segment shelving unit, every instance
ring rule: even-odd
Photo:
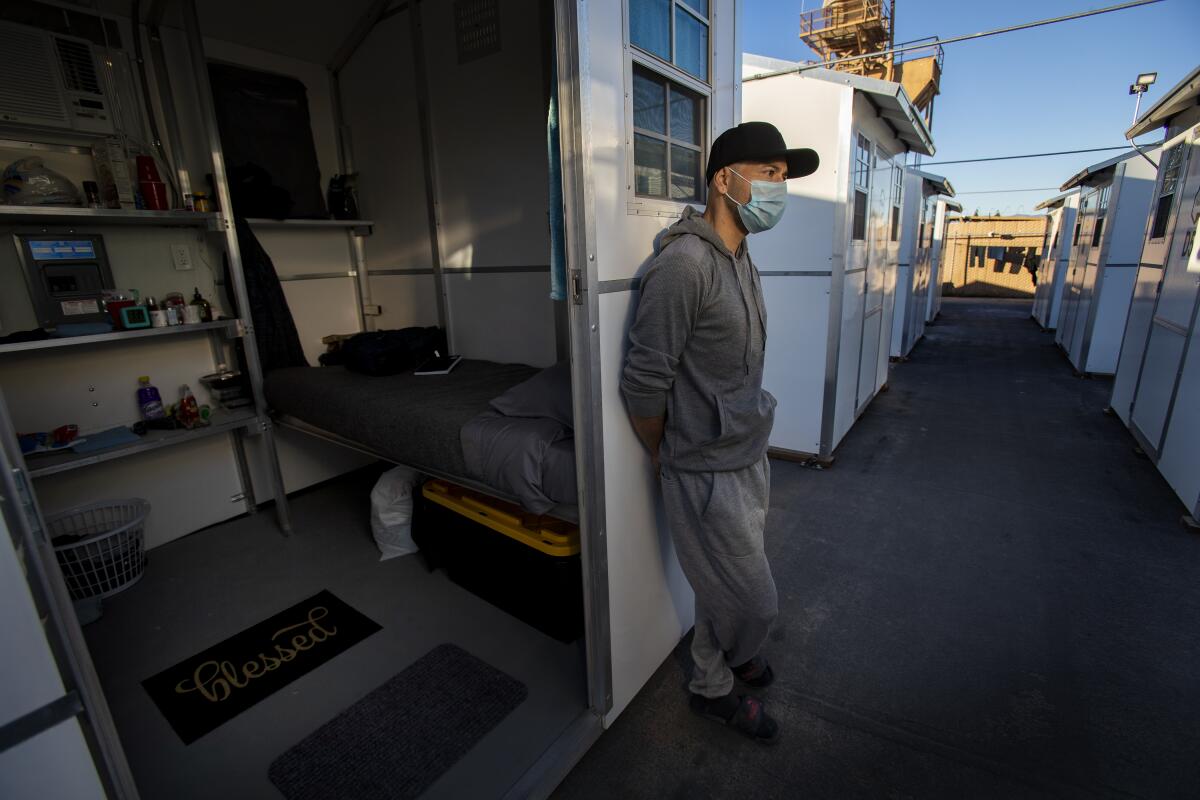
[[[26,342],[0,345],[0,355],[12,353],[74,347],[177,335],[182,335],[206,332],[222,331],[229,337],[240,335],[240,321],[236,319],[225,319],[210,322],[186,325],[179,325],[162,328],[149,328],[90,335],[57,338]]]
[[[8,232],[34,226],[66,232],[83,227],[102,230],[110,226],[152,226],[162,228],[187,228],[210,233],[225,253],[230,281],[225,287],[234,306],[247,317],[206,323],[0,345],[0,356],[30,352],[46,358],[58,357],[79,347],[137,340],[148,344],[165,341],[162,337],[201,333],[207,334],[215,362],[226,361],[225,338],[241,337],[245,359],[243,370],[249,382],[253,405],[240,412],[217,412],[210,426],[188,431],[153,431],[134,443],[92,454],[59,453],[33,457],[28,465],[31,478],[40,478],[206,437],[224,434],[230,436],[246,508],[253,511],[256,506],[244,440],[247,435],[259,436],[279,528],[285,533],[291,532],[289,508],[276,448],[275,433],[264,396],[262,369],[254,328],[247,311],[251,308],[237,233],[229,215],[235,209],[230,192],[211,89],[202,76],[197,84],[204,152],[209,155],[215,203],[222,213],[43,206],[0,205],[0,227]],[[263,227],[330,229],[343,231],[350,240],[356,274],[364,275],[362,237],[371,231],[370,220],[255,220],[251,223]],[[194,0],[183,0],[181,14],[192,75],[207,76],[207,63]],[[178,156],[182,151],[182,136],[168,80],[157,84],[169,148]],[[44,148],[84,155],[88,150],[55,145]],[[164,69],[160,53],[153,54],[157,69]],[[158,17],[150,26],[152,35],[157,35]]]
[[[214,230],[220,225],[220,217],[217,213],[195,212],[181,210],[163,211],[57,206],[28,206],[0,205],[0,224],[46,224],[59,225],[75,223],[97,225],[141,225],[191,227],[203,227]]]
[[[208,426],[191,429],[165,430],[151,430],[137,441],[95,453],[79,454],[66,450],[59,452],[35,455],[27,459],[30,475],[35,479],[133,455],[180,444],[215,435],[253,429],[258,416],[251,406],[246,411],[218,411],[213,413]]]

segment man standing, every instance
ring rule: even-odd
[[[696,595],[690,707],[761,742],[776,742],[779,728],[756,697],[733,693],[735,677],[751,688],[766,688],[775,676],[760,651],[777,612],[776,589],[764,551],[763,534],[769,498],[769,468],[766,451],[776,401],[762,386],[767,321],[758,273],[747,252],[745,236],[774,227],[786,207],[785,180],[812,174],[820,162],[814,150],[787,148],[778,129],[766,122],[747,122],[724,132],[712,145],[707,167],[708,203],[703,215],[689,207],[661,239],[658,253],[641,281],[640,298],[621,386],[633,425],[660,477],[668,524],[682,568]]]

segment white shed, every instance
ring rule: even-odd
[[[617,717],[693,625],[693,600],[657,511],[658,483],[618,393],[640,270],[655,240],[690,205],[704,202],[704,161],[713,138],[739,121],[739,0],[300,0],[283,6],[221,0],[128,3],[4,3],[22,18],[24,50],[52,61],[0,78],[0,111],[17,104],[39,124],[13,126],[5,113],[0,150],[56,126],[56,142],[37,150],[77,182],[90,177],[93,133],[39,93],[62,88],[52,36],[68,36],[58,50],[114,77],[92,75],[90,102],[130,110],[150,106],[123,131],[139,148],[152,148],[164,180],[184,196],[211,176],[218,207],[197,214],[168,195],[169,210],[0,206],[3,231],[85,231],[108,241],[118,286],[247,297],[211,71],[235,68],[268,83],[285,82],[288,102],[242,105],[245,110],[305,108],[307,125],[281,122],[250,137],[268,155],[294,134],[314,153],[309,178],[322,209],[325,188],[333,175],[355,174],[363,219],[254,219],[253,225],[282,282],[310,363],[322,351],[321,336],[439,324],[466,360],[505,367],[570,361],[574,446],[563,470],[576,477],[581,590],[547,589],[544,605],[577,605],[583,635],[562,645],[464,591],[440,604],[427,593],[432,581],[396,581],[373,595],[411,592],[403,613],[381,620],[387,632],[356,645],[354,675],[334,687],[320,670],[306,676],[302,702],[270,720],[263,705],[214,731],[203,747],[183,747],[154,713],[118,713],[119,738],[69,601],[36,610],[60,632],[59,665],[67,691],[79,690],[92,758],[112,796],[180,796],[172,782],[204,774],[206,792],[229,797],[265,796],[270,761],[431,647],[449,641],[506,671],[529,687],[529,701],[486,739],[491,750],[483,762],[466,757],[438,779],[446,797],[545,797]],[[258,537],[229,558],[194,558],[124,618],[132,630],[167,607],[174,636],[198,614],[215,642],[295,601],[240,582],[236,602],[226,592],[231,570],[287,576],[286,593],[324,589],[324,572],[351,561],[334,541],[322,563],[302,572],[289,560],[313,532],[311,518],[288,525],[287,494],[382,458],[461,478],[453,410],[433,400],[409,406],[422,415],[441,415],[441,426],[380,412],[371,433],[339,433],[332,426],[304,426],[295,414],[267,406],[272,377],[248,356],[254,404],[211,428],[80,458],[22,459],[12,428],[43,431],[73,420],[92,431],[137,420],[136,376],[148,372],[165,387],[195,380],[266,332],[235,316],[187,330],[115,331],[97,336],[0,345],[0,513],[32,564],[34,597],[67,597],[46,537],[39,535],[45,511],[102,497],[148,497],[156,510],[145,531],[151,549],[185,537],[187,546],[208,554],[221,537],[210,528],[272,499],[293,539]],[[0,336],[37,326],[12,236],[0,248]],[[137,662],[151,638],[127,636],[128,690],[108,696],[108,704],[146,703],[135,681],[176,660],[167,650]],[[406,436],[451,436],[428,453],[434,463],[413,463],[390,455],[377,443],[385,426]],[[50,704],[49,718],[77,733],[73,697],[32,696],[6,706],[0,725]],[[78,766],[67,749],[31,748],[21,767],[29,779]],[[850,104],[828,141],[808,142],[833,164],[851,148]],[[856,97],[863,130],[892,149],[905,148]],[[872,270],[872,311],[878,316],[886,269]],[[884,114],[912,114],[906,100],[877,97]],[[554,264],[561,264],[565,300],[550,300]],[[5,641],[6,651],[33,656],[36,641]],[[554,219],[562,216],[562,251],[554,250]],[[881,379],[871,362],[865,381],[871,394]]]
[[[962,204],[955,200],[940,196],[937,203],[937,211],[935,219],[934,238],[931,253],[930,287],[926,315],[926,324],[932,324],[940,313],[942,303],[944,283],[942,279],[944,273],[942,269],[946,251],[944,244],[950,213],[962,213]]]
[[[1044,330],[1051,330],[1057,327],[1071,250],[1068,242],[1073,241],[1079,195],[1078,189],[1055,196],[1038,204],[1034,209],[1047,211],[1049,221],[1040,253],[1035,292],[1031,315]]]
[[[1200,68],[1196,69],[1152,106],[1125,135],[1130,139],[1164,127],[1165,139],[1158,157],[1159,167],[1145,228],[1145,240],[1110,404],[1186,506],[1191,525],[1200,520],[1200,286],[1200,236],[1195,235],[1200,218],[1200,103]]]
[[[1077,372],[1081,374],[1113,374],[1116,368],[1139,259],[1145,219],[1154,183],[1155,167],[1142,154],[1132,151],[1083,169],[1060,187],[1063,192],[1076,188],[1080,190],[1079,208],[1056,337]],[[1150,158],[1155,158],[1156,149],[1147,151]]]
[[[905,358],[923,335],[929,316],[937,279],[936,259],[940,254],[946,207],[939,202],[944,197],[953,198],[955,190],[946,178],[909,167],[905,171],[900,223],[901,228],[890,354],[891,358]]]
[[[745,56],[742,117],[775,123],[790,145],[812,147],[821,155],[821,169],[801,181],[789,182],[788,211],[779,227],[751,238],[751,251],[761,275],[768,309],[769,342],[764,383],[779,401],[771,443],[777,453],[830,460],[835,448],[887,380],[900,224],[905,153],[933,154],[930,133],[899,84],[817,68],[759,80],[750,76],[785,67],[775,60]]]

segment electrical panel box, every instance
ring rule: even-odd
[[[103,293],[115,286],[101,235],[80,235],[58,236],[22,234],[17,236],[19,251],[31,297],[41,326],[50,330],[64,324],[107,322],[110,318],[104,308]]]

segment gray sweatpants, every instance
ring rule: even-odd
[[[708,697],[720,697],[731,692],[734,678],[729,666],[739,666],[757,655],[778,612],[776,587],[764,551],[763,535],[769,500],[770,466],[765,455],[759,463],[733,472],[684,472],[662,467],[661,482],[668,525],[683,571],[695,593],[695,632],[691,651],[696,666],[689,687],[691,692]]]

